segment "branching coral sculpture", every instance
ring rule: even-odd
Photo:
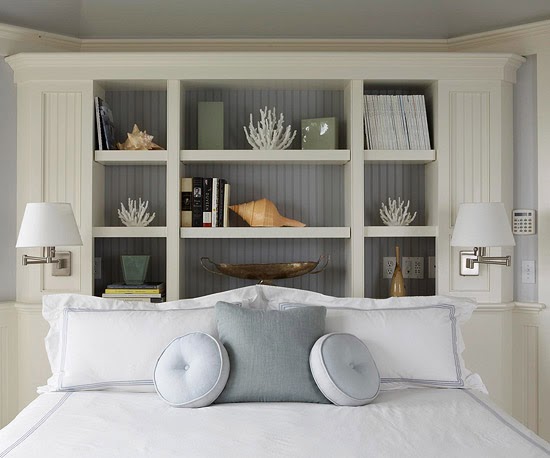
[[[152,214],[146,213],[149,203],[149,201],[142,202],[140,197],[138,205],[135,200],[128,198],[128,210],[125,208],[123,203],[121,203],[121,209],[117,210],[119,219],[121,220],[122,224],[128,227],[146,227],[155,219],[155,213]]]
[[[257,150],[278,150],[287,149],[291,144],[296,135],[296,130],[291,133],[291,127],[289,124],[284,130],[284,115],[280,114],[279,120],[276,119],[276,109],[268,110],[266,105],[265,109],[260,111],[261,118],[256,129],[253,124],[253,115],[250,114],[249,133],[246,126],[243,127],[247,140],[252,147]]]
[[[388,198],[388,208],[383,202],[380,211],[380,216],[384,224],[388,226],[408,226],[415,218],[417,214],[416,211],[412,217],[408,211],[410,203],[409,200],[404,208],[404,203],[399,196],[398,201]]]

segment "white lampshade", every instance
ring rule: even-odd
[[[16,247],[45,247],[68,246],[75,246],[82,245],[82,242],[70,203],[28,203],[26,206],[18,237]]]
[[[492,247],[515,246],[515,242],[510,227],[510,223],[503,203],[499,202],[495,203],[464,203],[460,205],[451,241],[451,246],[466,247]]]

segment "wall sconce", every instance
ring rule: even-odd
[[[23,265],[36,264],[52,264],[52,276],[71,276],[71,252],[56,252],[55,246],[82,246],[82,242],[70,203],[27,203],[16,244],[16,248],[42,247],[42,257],[23,255],[22,260]]]
[[[511,256],[493,257],[486,256],[486,247],[492,247],[515,246],[515,241],[512,234],[507,214],[503,202],[492,203],[464,203],[460,205],[451,241],[451,246],[466,247],[473,247],[473,251],[460,251],[460,275],[466,276],[479,275],[479,264],[487,264],[511,266]]]

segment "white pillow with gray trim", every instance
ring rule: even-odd
[[[146,392],[154,392],[153,375],[156,359],[172,339],[186,333],[201,331],[217,337],[217,327],[214,305],[221,300],[245,306],[256,298],[256,289],[252,286],[196,298],[157,304],[130,302],[73,294],[48,295],[43,297],[43,316],[51,324],[46,340],[46,348],[52,371],[47,386],[39,387],[39,392],[60,391],[100,390],[105,389]]]

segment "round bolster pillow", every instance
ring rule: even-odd
[[[373,401],[378,394],[380,387],[380,376],[376,365],[365,343],[354,335],[342,333],[333,333],[320,337],[311,349],[309,362],[312,374],[318,387],[325,397],[335,405],[346,406],[358,406],[365,405]]]
[[[163,400],[175,407],[202,407],[207,406],[214,402],[221,393],[227,383],[230,367],[227,351],[219,341],[208,334],[201,332],[194,332],[174,339],[163,351],[157,361],[154,372],[154,383],[157,392]]]

